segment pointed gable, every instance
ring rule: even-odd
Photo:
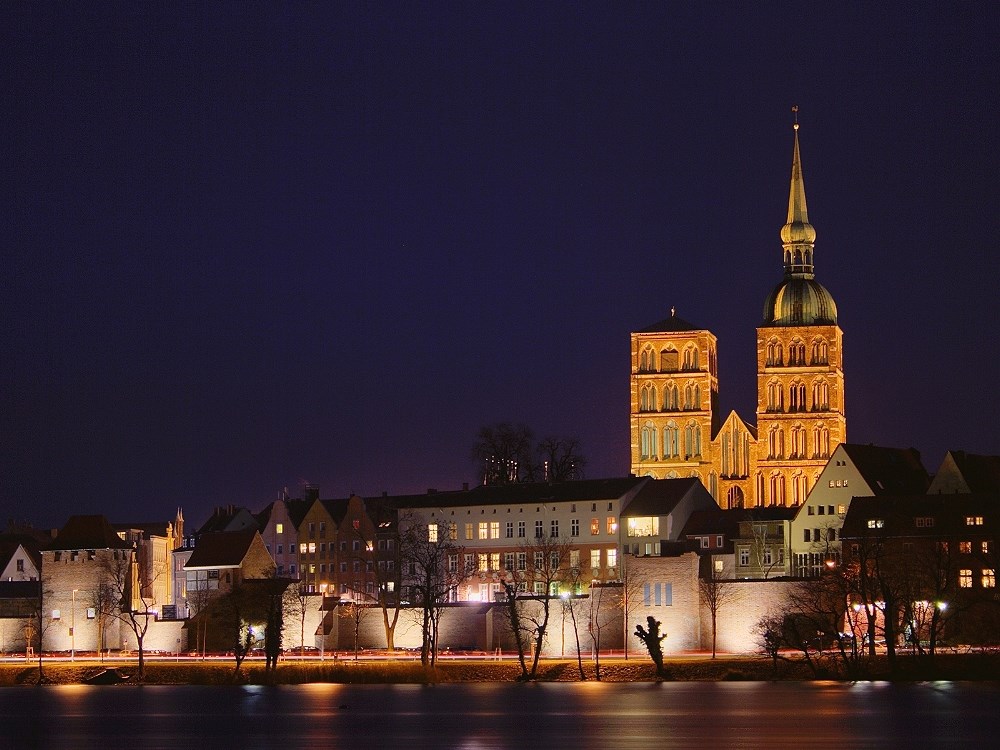
[[[1000,492],[1000,456],[977,455],[955,450],[947,453],[928,490],[929,494],[979,493]]]

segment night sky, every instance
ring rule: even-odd
[[[0,356],[0,516],[59,527],[71,513],[102,513],[119,522],[166,518],[180,505],[190,525],[200,525],[216,504],[240,503],[258,511],[285,487],[298,496],[304,481],[319,484],[323,497],[452,489],[477,479],[469,448],[480,425],[506,420],[582,440],[590,478],[628,474],[629,333],[668,316],[670,310],[718,335],[721,407],[755,421],[755,334],[764,300],[782,276],[780,229],[785,220],[792,149],[792,105],[797,103],[809,216],[817,231],[816,272],[837,302],[845,340],[848,440],[919,449],[932,473],[950,448],[997,455],[1000,400],[997,330],[999,12],[994,4],[748,3],[63,3],[7,2],[0,7],[4,227]]]

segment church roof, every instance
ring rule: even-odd
[[[637,333],[665,333],[695,331],[706,330],[687,321],[675,315],[672,309],[671,316],[651,325],[637,331]]]

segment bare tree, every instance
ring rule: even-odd
[[[305,625],[309,610],[309,602],[317,596],[309,592],[306,584],[300,581],[293,581],[285,590],[283,597],[283,609],[286,619],[290,620],[294,618],[297,622],[299,627],[299,648],[300,656],[304,655],[305,639]]]
[[[717,645],[717,625],[719,612],[734,601],[738,594],[737,583],[722,578],[713,565],[709,564],[705,573],[698,580],[699,597],[701,601],[707,608],[710,614],[712,633],[712,658],[716,659]],[[705,561],[711,564],[711,558]]]
[[[339,616],[351,623],[353,634],[353,648],[355,661],[359,659],[360,645],[359,639],[361,626],[365,619],[373,610],[372,605],[366,605],[361,602],[353,600],[350,600],[339,604]]]
[[[533,431],[525,425],[502,422],[481,427],[473,444],[471,454],[477,465],[484,484],[510,484],[519,482],[548,481],[559,482],[583,478],[587,460],[581,450],[580,441],[574,437],[547,436],[535,444]]]
[[[608,626],[618,610],[622,609],[621,599],[624,588],[616,582],[607,582],[593,581],[590,588],[588,619],[588,631],[590,635],[594,652],[595,676],[597,680],[601,680],[601,673],[600,654],[602,646],[602,636],[604,629]]]
[[[554,482],[558,482],[582,479],[587,462],[586,458],[582,453],[579,439],[571,437],[557,437],[549,436],[539,441],[536,450],[538,461],[542,468],[542,479]]]
[[[533,433],[526,425],[501,422],[496,424],[481,427],[473,444],[471,453],[473,460],[477,462],[484,484],[508,484],[535,479],[535,467],[533,461]]]
[[[577,663],[581,681],[586,680],[586,675],[583,667],[582,654],[579,632],[578,620],[576,614],[576,610],[580,602],[580,598],[572,594],[562,593],[562,602],[564,610],[563,617],[565,621],[565,612],[568,611],[570,615],[572,624],[576,649]]]
[[[399,618],[402,603],[399,589],[398,551],[400,542],[398,533],[392,535],[390,548],[377,552],[375,539],[366,537],[365,530],[357,526],[354,531],[360,542],[361,550],[355,553],[355,558],[364,566],[365,570],[374,574],[375,582],[375,593],[370,597],[381,610],[386,641],[386,646],[389,651],[395,651],[394,634]]]
[[[620,565],[621,595],[619,602],[622,611],[623,628],[624,658],[627,662],[629,656],[628,645],[631,635],[629,623],[632,615],[641,602],[644,585],[648,583],[648,578],[638,565],[630,564],[629,554],[623,554]]]
[[[458,564],[464,552],[464,547],[459,546],[450,532],[450,528],[437,523],[425,524],[419,519],[409,516],[400,520],[400,557],[403,570],[403,583],[411,593],[411,600],[421,606],[421,631],[422,635],[421,662],[426,666],[435,666],[439,643],[438,635],[441,614],[452,593],[466,576],[465,567]]]
[[[152,593],[155,589],[153,585],[139,586],[136,553],[136,547],[129,550],[112,550],[102,551],[99,563],[101,581],[100,585],[106,586],[112,598],[111,616],[127,626],[132,632],[136,640],[138,659],[138,670],[135,680],[142,682],[145,675],[145,659],[144,639],[156,615],[152,608],[157,603]],[[152,565],[147,573],[150,584],[166,573],[165,564]]]
[[[541,652],[544,646],[551,614],[551,600],[559,597],[559,585],[567,575],[567,562],[569,558],[569,544],[556,538],[542,536],[521,547],[517,554],[515,570],[506,570],[502,582],[506,598],[505,611],[517,648],[522,671],[521,679],[530,680],[535,678]],[[527,642],[531,644],[532,660],[530,671],[526,668],[525,655]],[[529,601],[533,606],[526,606]]]

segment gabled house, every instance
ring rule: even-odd
[[[304,499],[293,499],[288,496],[287,489],[283,491],[278,499],[268,505],[256,516],[262,538],[275,563],[277,577],[299,578],[300,572],[298,566],[298,530],[308,509],[314,500],[318,498],[318,488],[307,486]]]
[[[835,449],[804,504],[800,506],[791,524],[792,575],[803,577],[817,577],[828,563],[836,564],[841,558],[840,532],[852,497],[895,494],[920,494],[926,491],[930,481],[917,450],[844,443]]]
[[[299,577],[306,591],[334,595],[336,590],[337,553],[338,531],[340,523],[343,519],[348,505],[348,499],[321,499],[317,496],[310,505],[303,517],[298,530],[298,543]]]
[[[646,478],[644,483],[624,505],[621,515],[621,541],[623,553],[639,556],[660,556],[664,544],[677,542],[684,539],[684,530],[692,514],[698,511],[718,511],[718,505],[697,477],[655,480]]]
[[[244,580],[269,578],[274,577],[274,564],[258,532],[255,528],[238,531],[215,532],[202,535],[184,567],[185,579],[185,594],[189,601],[199,595],[203,601],[230,591]]]
[[[924,641],[929,635],[921,631],[940,623],[942,634],[948,629],[957,642],[971,644],[995,643],[1000,622],[997,594],[998,538],[1000,532],[1000,493],[893,495],[853,498],[842,528],[845,565],[857,565],[860,571],[872,571],[879,585],[870,587],[882,601],[860,603],[883,610],[880,614],[897,624],[899,637],[916,634]]]
[[[35,581],[40,578],[41,556],[38,543],[33,537],[21,535],[5,534],[0,536],[0,581]]]
[[[246,508],[230,504],[226,506],[217,506],[210,517],[192,534],[180,534],[180,542],[172,552],[173,601],[176,606],[177,616],[182,619],[189,615],[191,607],[187,600],[185,567],[202,535],[219,532],[259,529],[258,519]]]

